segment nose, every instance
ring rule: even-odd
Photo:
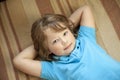
[[[67,41],[67,39],[65,38],[61,38],[62,44],[65,45],[66,45]]]

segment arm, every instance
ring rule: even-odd
[[[13,61],[14,66],[21,71],[27,73],[27,74],[35,76],[40,77],[41,69],[40,61],[34,60],[33,60],[36,56],[36,55],[33,45],[25,49],[14,58]]]
[[[79,8],[68,18],[74,23],[75,27],[79,25],[82,25],[90,27],[95,27],[95,23],[94,20],[93,15],[89,6],[84,6]]]

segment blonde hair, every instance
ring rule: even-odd
[[[50,54],[49,50],[48,49],[47,40],[46,40],[47,38],[45,34],[44,35],[44,30],[49,29],[47,28],[51,28],[55,31],[61,31],[67,28],[69,28],[72,32],[72,27],[74,26],[72,22],[72,21],[69,20],[69,19],[62,15],[58,14],[48,14],[44,15],[44,16],[33,23],[31,31],[31,36],[33,41],[34,47],[36,51],[39,55],[41,60],[43,60],[50,61],[55,60],[53,56],[54,56],[54,54]],[[62,26],[63,25],[65,26]]]

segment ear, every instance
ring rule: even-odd
[[[49,54],[53,54],[51,51]]]
[[[54,54],[49,50],[48,48],[49,54]]]

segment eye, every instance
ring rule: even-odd
[[[57,40],[55,40],[54,39],[53,44],[57,42]]]
[[[64,35],[65,37],[68,33],[68,32],[69,31],[64,32],[63,36]]]
[[[57,39],[53,41],[53,45],[54,44],[58,42],[58,39]]]

